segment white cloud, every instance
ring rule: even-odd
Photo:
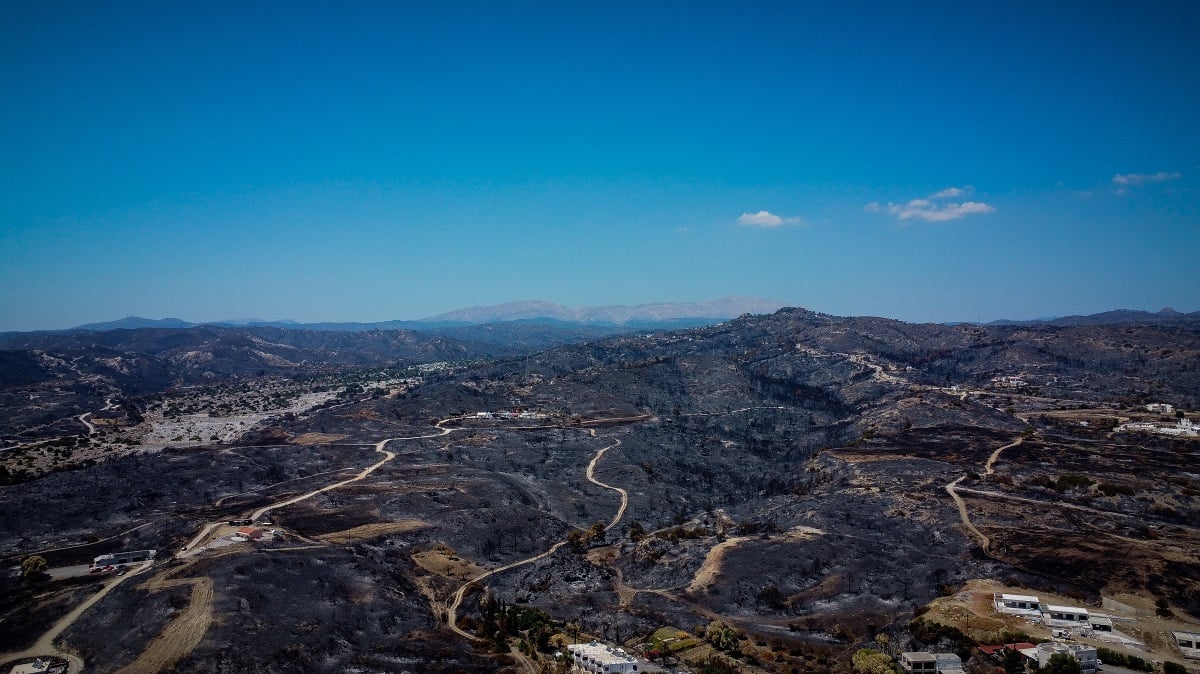
[[[964,188],[952,187],[940,191],[932,195],[929,199],[961,198],[973,191],[972,187],[968,186]]]
[[[963,188],[953,187],[944,189],[925,198],[913,199],[903,204],[889,203],[885,206],[877,202],[868,203],[864,208],[869,212],[885,212],[896,217],[899,221],[920,220],[931,222],[954,220],[973,214],[985,214],[994,212],[995,208],[987,203],[972,201],[946,201],[950,199],[957,199],[972,193],[974,189],[968,186]]]
[[[1151,183],[1156,183],[1179,179],[1182,177],[1180,173],[1160,171],[1152,174],[1141,174],[1137,173],[1123,174],[1117,174],[1113,176],[1112,181],[1114,184],[1124,186],[1138,186]]]
[[[751,213],[747,212],[738,217],[737,221],[739,225],[766,228],[772,228],[784,225],[793,225],[802,223],[802,219],[798,217],[782,217],[763,210],[756,213]]]
[[[984,214],[994,212],[995,208],[989,204],[978,202],[945,203],[941,204],[933,203],[927,200],[917,199],[902,205],[888,204],[887,212],[902,221],[913,219],[928,221],[944,221],[958,219],[973,214]]]

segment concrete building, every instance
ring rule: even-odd
[[[571,654],[575,671],[584,672],[591,674],[605,674],[643,672],[663,672],[660,667],[639,659],[629,654],[622,649],[593,641],[586,644],[573,644],[568,646],[568,650]]]
[[[1073,607],[1050,605],[1042,605],[1040,609],[1042,617],[1042,622],[1045,626],[1066,628],[1089,627],[1089,609]]]
[[[1091,616],[1089,620],[1090,627],[1093,631],[1098,632],[1113,633],[1113,623],[1111,618],[1096,616]]]
[[[933,653],[936,663],[936,670],[938,674],[964,674],[964,671],[961,659],[957,654],[949,653]]]
[[[1096,674],[1098,667],[1098,658],[1096,648],[1080,644],[1066,644],[1055,642],[1044,642],[1037,645],[1037,657],[1038,667],[1045,668],[1053,655],[1061,653],[1069,655],[1079,662],[1081,674]]]
[[[153,560],[156,556],[156,550],[134,550],[102,555],[95,557],[92,564],[93,568],[108,566],[115,566]]]
[[[906,674],[936,674],[937,670],[937,659],[931,652],[903,652],[900,657],[899,664]]]
[[[1182,656],[1189,659],[1200,659],[1200,633],[1174,631],[1172,634],[1176,641],[1177,646]]]
[[[1035,614],[1039,613],[1040,605],[1039,597],[1022,595],[999,593],[994,593],[993,598],[993,602],[996,612],[1010,614]]]
[[[1145,406],[1145,409],[1150,412],[1154,412],[1166,415],[1174,414],[1174,409],[1173,405],[1164,403],[1153,403]]]

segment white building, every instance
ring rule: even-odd
[[[1079,662],[1081,674],[1096,674],[1098,667],[1097,650],[1093,647],[1080,644],[1066,644],[1054,642],[1044,642],[1037,645],[1037,659],[1039,667],[1044,668],[1048,665],[1050,658],[1054,655],[1060,653],[1067,654]]]
[[[1200,659],[1200,633],[1186,632],[1177,632],[1172,632],[1182,656],[1189,659]]]
[[[1045,626],[1069,628],[1089,626],[1089,609],[1082,608],[1050,605],[1043,605],[1041,609],[1042,621]]]
[[[934,653],[936,664],[936,670],[938,674],[964,674],[964,671],[961,659],[957,654],[949,653]]]
[[[1154,412],[1167,415],[1175,413],[1173,405],[1164,403],[1153,403],[1145,406],[1145,409],[1150,412]]]
[[[936,674],[937,670],[937,660],[933,654],[928,652],[903,652],[900,657],[899,662],[902,669],[908,674]]]
[[[572,644],[567,647],[571,654],[575,670],[592,674],[606,674],[636,672],[663,672],[661,668],[639,659],[627,653],[622,649],[592,641],[586,644]]]
[[[1096,632],[1103,632],[1110,633],[1114,632],[1112,619],[1107,617],[1091,616],[1089,622],[1091,629]]]
[[[1040,607],[1040,601],[1038,597],[1022,595],[999,593],[994,593],[993,600],[995,610],[1000,613],[1011,614],[1038,614]]]

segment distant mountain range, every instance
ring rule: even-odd
[[[396,320],[377,322],[330,322],[302,323],[290,320],[264,321],[249,319],[194,323],[175,318],[153,319],[130,317],[112,321],[81,325],[69,330],[101,332],[118,329],[165,328],[186,328],[204,325],[222,327],[269,327],[318,331],[357,332],[379,330],[409,330],[425,332],[477,325],[519,322],[535,322],[564,327],[574,325],[636,329],[673,329],[709,325],[747,314],[770,314],[783,307],[783,303],[750,297],[730,296],[714,300],[690,303],[656,303],[636,305],[610,305],[590,307],[569,307],[545,300],[532,300],[465,308],[417,320]],[[1094,314],[1024,320],[997,320],[984,324],[994,326],[1068,326],[1183,323],[1200,321],[1200,312],[1180,313],[1168,307],[1156,312],[1121,309]]]
[[[992,321],[986,325],[1004,326],[1045,325],[1069,327],[1073,326],[1133,324],[1154,324],[1192,322],[1200,320],[1200,312],[1181,313],[1169,308],[1164,308],[1157,312],[1121,309],[1088,315],[1075,315],[1063,317],[1038,319],[1021,321],[1005,320]]]
[[[418,320],[397,320],[378,322],[333,322],[301,323],[289,320],[263,321],[252,319],[222,321],[207,323],[192,323],[175,318],[153,319],[129,317],[113,321],[80,325],[71,330],[96,331],[148,328],[183,328],[207,325],[226,327],[272,327],[327,331],[411,330],[424,331],[457,326],[526,321],[622,326],[634,328],[670,328],[691,327],[715,323],[745,314],[769,314],[783,307],[784,303],[751,297],[729,296],[714,300],[692,303],[659,303],[636,305],[612,305],[593,307],[567,307],[550,301],[532,300],[466,308]]]

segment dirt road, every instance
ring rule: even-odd
[[[979,542],[981,548],[986,555],[991,556],[990,547],[991,540],[979,529],[972,522],[965,502],[958,493],[958,486],[966,476],[961,476],[944,486],[946,491],[954,502],[959,512],[961,520],[964,526]],[[1021,436],[1012,442],[1002,446],[993,451],[987,460],[984,467],[984,474],[989,475],[994,474],[994,466],[1003,451],[1021,445],[1025,436]]]
[[[118,670],[115,674],[153,674],[170,669],[178,660],[187,655],[198,645],[207,631],[213,619],[213,581],[207,577],[165,580],[154,579],[141,585],[141,590],[158,591],[186,585],[193,586],[188,608],[174,618],[138,657],[135,661]]]
[[[594,471],[597,463],[609,449],[619,446],[622,442],[616,438],[612,444],[601,448],[589,463],[586,470],[586,478],[592,483],[604,488],[617,492],[621,498],[621,502],[616,514],[609,524],[605,526],[605,531],[610,530],[618,524],[622,518],[628,504],[628,494],[624,489],[606,484],[594,478]],[[591,435],[595,436],[595,430],[591,431]]]
[[[453,596],[452,601],[446,612],[447,624],[450,629],[464,638],[475,640],[475,636],[457,627],[457,610],[461,604],[466,590],[471,584],[482,581],[489,577],[548,557],[565,545],[567,541],[560,541],[544,552],[535,556],[509,564],[476,576],[459,587]],[[618,438],[613,443],[598,450],[596,454],[589,463],[586,472],[587,479],[598,486],[617,492],[621,497],[621,503],[615,516],[605,528],[607,532],[619,523],[628,505],[628,495],[625,490],[599,481],[593,477],[596,464],[608,450],[622,444]],[[596,430],[588,429],[589,434],[596,438]]]
[[[52,655],[69,660],[69,674],[77,674],[83,670],[84,662],[75,655],[58,650],[54,642],[76,619],[100,600],[119,584],[148,569],[152,562],[147,562],[124,576],[116,576],[104,585],[102,589],[78,606],[52,626],[48,631],[44,633],[32,647],[19,652],[0,655],[0,665],[24,658]]]

